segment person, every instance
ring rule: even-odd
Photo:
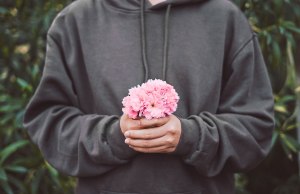
[[[77,0],[60,12],[53,22],[48,32],[45,65],[41,81],[26,109],[24,124],[33,140],[40,148],[46,160],[60,172],[78,178],[75,193],[80,194],[180,194],[232,194],[234,190],[234,173],[247,171],[258,165],[266,156],[271,146],[271,137],[274,124],[273,111],[273,97],[270,83],[257,38],[244,15],[233,3],[227,0]],[[138,119],[131,119],[122,114],[122,100],[128,93],[128,89],[153,78],[165,80],[175,88],[180,97],[177,112],[165,118],[149,120],[144,118]]]

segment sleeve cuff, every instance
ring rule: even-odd
[[[108,130],[107,141],[108,143],[111,148],[113,154],[120,159],[127,160],[133,157],[137,154],[137,152],[130,148],[125,142],[125,138],[122,132],[121,131],[119,123],[119,120],[112,124],[109,131]]]
[[[182,131],[181,130],[181,135],[178,146],[174,152],[175,155],[178,155],[186,157],[193,153],[197,148],[200,138],[200,131],[199,127],[196,122],[192,119],[184,119],[180,118],[181,125]]]

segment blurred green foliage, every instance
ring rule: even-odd
[[[25,107],[39,81],[43,66],[45,50],[45,42],[47,30],[56,14],[72,0],[0,0],[0,122],[0,193],[11,194],[63,194],[73,193],[75,183],[74,179],[60,174],[45,161],[36,146],[31,143],[27,134],[21,125]],[[300,194],[300,185],[296,155],[300,148],[299,144],[296,139],[296,122],[295,117],[298,113],[295,106],[297,95],[300,91],[300,87],[296,83],[296,64],[300,62],[295,60],[297,43],[300,43],[300,0],[233,0],[243,11],[249,19],[254,30],[258,35],[273,85],[275,102],[276,129],[273,138],[273,147],[269,156],[259,167],[248,173],[236,175],[236,187],[239,194]]]
[[[252,171],[246,174],[241,174],[237,175],[237,186],[239,193],[266,194],[299,194],[300,190],[299,167],[297,163],[297,154],[300,149],[300,145],[297,141],[297,127],[300,127],[296,120],[296,116],[300,113],[296,106],[300,91],[300,87],[297,83],[296,63],[299,66],[300,61],[296,61],[296,52],[297,46],[300,42],[300,0],[268,0],[264,1],[256,0],[233,0],[242,10],[248,18],[253,29],[258,35],[260,43],[271,79],[274,93],[276,126],[273,136],[273,146],[271,152],[268,157],[262,164]]]
[[[30,143],[28,135],[22,126],[22,119],[25,107],[28,101],[37,85],[40,78],[44,59],[46,33],[55,15],[70,1],[64,0],[49,1],[47,0],[0,0],[0,43],[1,47],[0,54],[0,135],[1,140],[0,143],[1,148],[0,153],[0,193],[11,194],[19,193],[26,194],[62,194],[73,193],[74,181],[70,178],[62,176],[58,172],[45,162],[38,149],[34,145]]]

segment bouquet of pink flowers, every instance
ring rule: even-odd
[[[179,100],[179,96],[172,85],[168,84],[164,81],[157,79],[153,80],[149,80],[141,85],[129,89],[129,95],[125,97],[122,102],[123,106],[124,106],[122,110],[125,114],[127,114],[130,118],[135,119],[144,117],[149,120],[153,118],[162,118],[167,116],[175,112],[177,108],[177,104]]]

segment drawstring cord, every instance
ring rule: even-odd
[[[165,14],[164,35],[164,45],[163,62],[163,80],[166,80],[166,76],[168,60],[169,43],[169,19],[171,7],[171,4],[169,4],[167,8],[166,15]]]
[[[145,0],[141,0],[140,16],[141,20],[141,34],[142,60],[144,68],[145,73],[144,78],[145,83],[149,78],[149,68],[147,56],[146,34],[145,25]],[[171,4],[169,4],[166,11],[164,25],[164,38],[163,53],[162,72],[163,80],[166,80],[166,75],[168,63],[169,40],[169,20],[170,16]]]
[[[141,0],[140,17],[141,26],[140,24],[141,30],[141,34],[142,52],[142,60],[144,67],[145,74],[144,77],[144,82],[146,82],[149,78],[148,62],[147,58],[146,47],[147,49],[146,40],[145,23],[145,13],[144,15],[145,7],[145,0]]]

